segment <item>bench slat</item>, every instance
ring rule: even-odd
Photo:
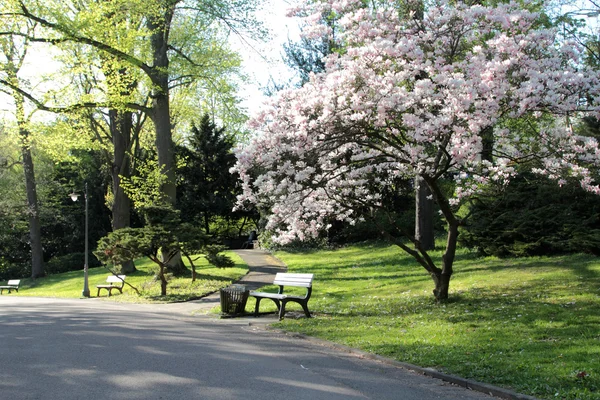
[[[278,285],[288,286],[307,287],[311,287],[314,275],[315,274],[297,274],[281,273],[277,273],[275,278],[273,284]]]
[[[107,277],[106,282],[111,283],[123,283],[126,277],[126,275],[119,275],[117,276],[111,275]]]

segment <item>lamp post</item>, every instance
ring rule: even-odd
[[[85,203],[85,242],[84,265],[84,285],[82,293],[82,296],[89,298],[90,297],[90,293],[88,281],[88,219],[88,202],[87,187],[87,183],[85,183],[84,195]],[[74,192],[70,194],[70,198],[75,202],[78,200],[79,194]]]

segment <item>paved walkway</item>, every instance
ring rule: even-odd
[[[97,301],[93,299],[56,299],[5,295],[0,297],[0,360],[0,398],[24,400],[56,399],[67,400],[95,399],[128,400],[169,400],[173,399],[224,400],[248,399],[275,400],[431,400],[490,400],[489,396],[400,368],[293,336],[287,336],[233,319],[222,319],[192,316],[173,312],[156,312],[156,307],[145,308],[138,304]]]

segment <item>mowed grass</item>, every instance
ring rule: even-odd
[[[121,295],[118,291],[113,290],[111,300],[124,302],[145,303],[157,302],[162,303],[191,300],[204,296],[230,284],[246,274],[248,270],[247,266],[235,252],[224,252],[236,262],[235,268],[217,268],[211,265],[201,256],[194,262],[197,273],[197,279],[192,284],[191,277],[191,270],[188,276],[170,278],[167,290],[167,296],[160,296],[160,282],[154,279],[155,264],[147,258],[136,260],[135,264],[137,269],[135,273],[127,274],[126,282],[137,288],[142,296],[138,296],[134,290],[126,284]],[[20,288],[18,293],[13,291],[10,295],[25,296],[76,298],[82,297],[83,283],[83,271],[74,271],[66,273],[50,275],[36,280],[22,279]],[[88,275],[90,293],[93,298],[97,295],[96,284],[106,284],[106,279],[110,272],[105,267],[89,268]],[[103,289],[99,296],[105,298],[108,293]],[[187,260],[184,261],[189,268]]]
[[[282,328],[322,338],[402,361],[487,383],[494,384],[544,399],[575,399],[588,400],[600,398],[600,259],[586,255],[513,259],[481,258],[465,250],[459,250],[451,283],[450,302],[437,305],[432,296],[433,282],[423,268],[396,247],[379,244],[365,244],[327,251],[277,252],[276,256],[288,264],[290,272],[315,273],[314,288],[309,307],[315,319],[286,319],[278,325]],[[290,302],[289,310],[301,309]],[[432,253],[439,261],[441,251]]]

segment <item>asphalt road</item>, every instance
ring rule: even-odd
[[[5,295],[0,297],[0,399],[118,399],[129,400],[178,399],[259,399],[263,400],[328,399],[400,399],[404,400],[457,399],[493,399],[487,395],[462,388],[376,361],[367,360],[300,338],[293,338],[248,324],[248,320],[227,319],[221,320],[205,316],[193,316],[145,305],[121,304],[95,299],[70,300],[20,297]]]

